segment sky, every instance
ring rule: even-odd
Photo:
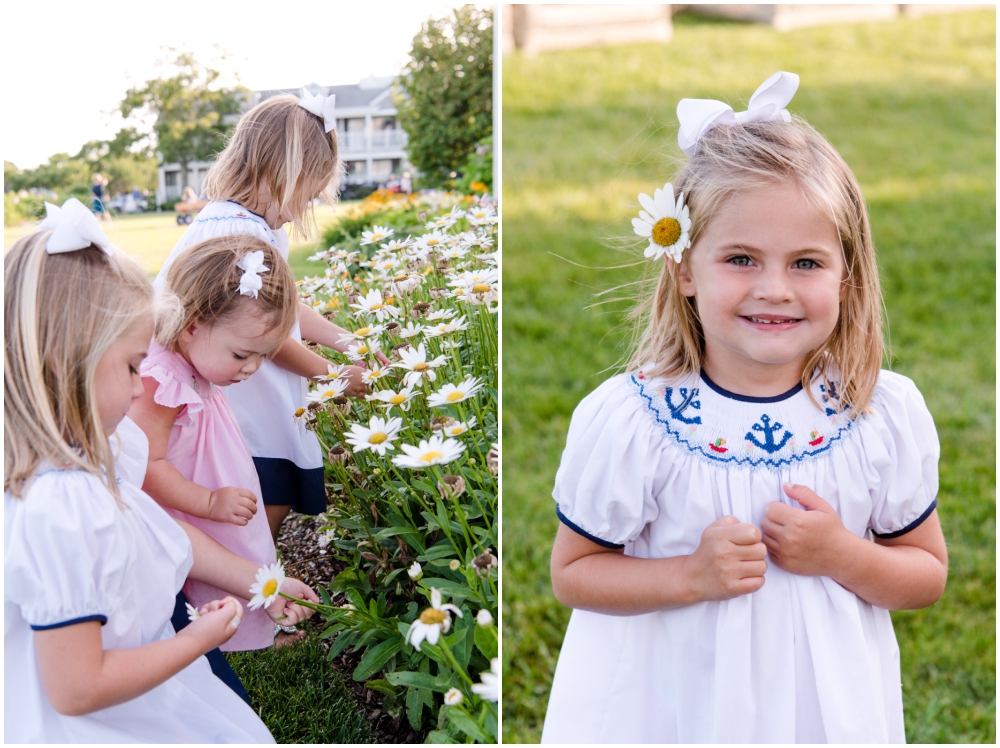
[[[323,85],[353,84],[370,75],[396,75],[407,60],[413,38],[427,18],[444,16],[462,2],[411,0],[406,2],[287,0],[228,2],[209,0],[151,3],[104,0],[95,4],[52,0],[46,3],[12,2],[3,9],[5,36],[2,48],[4,109],[0,145],[4,158],[22,168],[33,168],[60,152],[75,154],[86,141],[111,139],[123,122],[117,109],[128,88],[158,76],[157,61],[170,57],[163,47],[184,48],[206,63],[217,59],[213,43],[225,50],[229,58],[217,62],[216,69],[238,74],[240,83],[252,90],[299,87],[313,82]]]

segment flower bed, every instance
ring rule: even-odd
[[[499,677],[497,654],[497,501],[498,275],[495,245],[498,218],[490,197],[464,197],[451,193],[422,193],[414,197],[367,200],[346,225],[334,228],[339,244],[312,257],[329,265],[324,276],[300,281],[301,297],[352,334],[347,355],[321,349],[331,361],[329,372],[309,394],[309,405],[294,415],[316,433],[327,454],[328,509],[319,542],[346,567],[321,594],[331,659],[348,648],[364,653],[352,676],[384,695],[383,710],[396,717],[404,712],[414,729],[427,730],[430,742],[496,742]],[[365,400],[344,398],[343,365],[364,363],[371,392]]]

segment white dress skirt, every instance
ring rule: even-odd
[[[637,373],[613,377],[584,399],[574,413],[553,493],[561,522],[593,541],[641,559],[693,554],[707,525],[728,514],[759,527],[766,505],[778,501],[802,509],[781,490],[784,481],[808,486],[831,504],[849,530],[860,537],[898,537],[919,525],[936,508],[938,443],[933,421],[916,386],[904,376],[882,371],[869,414],[852,420],[839,410],[836,386],[813,384],[813,401],[801,386],[774,398],[749,398],[726,391],[703,376],[670,385]],[[898,647],[888,611],[869,604],[828,577],[791,575],[771,563],[760,591],[724,601],[706,602],[641,615],[617,617],[577,610],[572,613],[556,669],[541,740],[551,743],[905,742]]]
[[[256,466],[265,504],[292,505],[297,511],[315,515],[326,508],[322,450],[315,435],[294,420],[294,411],[304,406],[308,387],[307,380],[266,359],[254,375],[240,383],[226,387],[225,391]],[[288,236],[284,229],[272,230],[262,218],[232,201],[210,202],[198,215],[171,252],[153,284],[157,294],[163,289],[170,266],[182,250],[205,240],[233,234],[249,234],[271,243],[287,261],[289,250]],[[292,338],[302,341],[297,322],[291,333]]]
[[[148,448],[136,426],[122,422],[133,430],[122,436],[126,451],[118,462],[122,509],[99,477],[77,470],[62,470],[47,466],[38,471],[23,499],[5,493],[4,598],[4,736],[7,743],[274,743],[271,735],[256,713],[213,673],[203,656],[179,673],[136,699],[82,716],[64,716],[55,711],[43,688],[32,633],[90,621],[100,622],[104,650],[131,648],[174,637],[170,621],[176,595],[194,562],[188,536],[172,518],[132,482],[142,481]]]

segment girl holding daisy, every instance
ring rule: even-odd
[[[267,99],[242,116],[227,145],[206,175],[203,189],[210,202],[197,216],[169,257],[153,285],[159,293],[176,258],[185,249],[204,240],[235,234],[253,236],[270,244],[286,267],[289,245],[284,225],[290,222],[305,237],[314,226],[311,203],[319,197],[334,206],[341,170],[335,129],[334,96],[298,97],[286,95]],[[252,455],[261,488],[265,513],[275,542],[283,520],[291,509],[307,514],[318,514],[326,509],[322,454],[316,436],[289,415],[306,406],[307,380],[330,376],[327,360],[303,346],[302,338],[345,353],[352,342],[347,331],[329,322],[307,304],[298,304],[298,321],[293,321],[288,338],[271,358],[263,362],[254,379],[229,386],[225,391]],[[346,383],[343,394],[355,397],[367,393],[363,366],[345,366],[332,372]]]
[[[41,229],[19,240],[5,256],[4,500],[5,740],[12,743],[274,742],[253,710],[213,675],[203,655],[237,633],[245,612],[238,598],[253,584],[257,567],[223,548],[195,527],[174,521],[140,489],[146,463],[146,442],[124,414],[144,389],[138,372],[153,333],[152,287],[139,266],[110,245],[96,219],[81,202],[71,199],[60,209],[50,205]],[[176,635],[170,624],[175,594],[187,577],[216,587],[221,593],[192,613],[196,620]],[[268,606],[268,615],[294,623],[311,613],[279,597]],[[286,580],[283,591],[313,601],[316,595],[298,580]]]
[[[574,610],[556,669],[543,735],[545,742],[904,742],[899,653],[888,610],[926,607],[941,597],[947,577],[947,554],[936,510],[938,444],[933,421],[913,381],[880,368],[883,354],[879,283],[866,206],[854,176],[835,149],[809,125],[784,110],[798,86],[798,76],[778,72],[762,85],[739,115],[722,102],[684,99],[678,107],[680,145],[689,158],[672,184],[640,199],[643,209],[633,226],[649,243],[646,254],[662,265],[654,295],[639,308],[646,321],[627,372],[605,382],[576,408],[553,492],[560,522],[550,565],[555,595]]]
[[[276,562],[275,548],[264,512],[257,511],[261,488],[251,455],[225,393],[227,389],[250,378],[285,341],[296,319],[297,295],[291,272],[276,248],[261,239],[245,234],[235,234],[201,242],[180,253],[171,265],[159,299],[154,339],[141,369],[144,391],[134,407],[132,418],[150,440],[149,465],[142,488],[175,517],[197,527],[236,554],[263,568]],[[222,648],[225,652],[264,648],[274,642],[274,626],[264,611],[249,611],[239,631]],[[184,595],[196,608],[219,595],[217,587],[192,578],[184,587]]]

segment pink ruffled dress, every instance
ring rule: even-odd
[[[259,481],[249,450],[224,392],[200,376],[181,354],[168,350],[153,341],[140,369],[142,377],[155,379],[159,384],[154,396],[154,402],[167,407],[185,406],[178,414],[169,438],[166,459],[186,478],[203,487],[214,490],[229,486],[248,489],[258,498],[258,510],[246,526],[200,518],[165,506],[169,514],[198,528],[233,552],[261,567],[276,562],[276,554],[262,501]],[[262,608],[252,611],[248,609],[249,597],[240,597],[244,610],[243,621],[235,635],[219,648],[226,652],[266,648],[274,642],[274,625]],[[212,586],[189,578],[182,589],[191,603],[196,607],[231,594]]]

